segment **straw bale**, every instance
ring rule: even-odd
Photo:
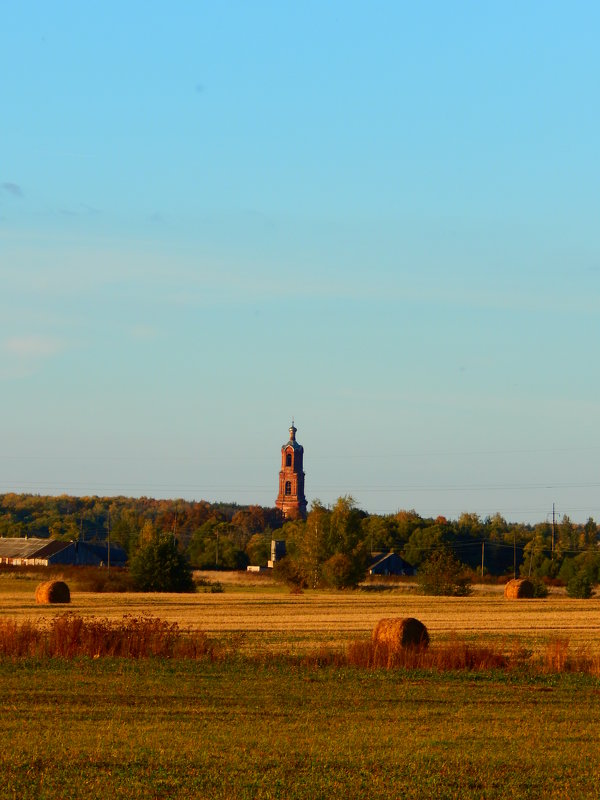
[[[37,604],[66,603],[70,603],[70,591],[66,583],[62,581],[49,581],[39,584],[36,589],[35,597]]]
[[[373,632],[373,644],[385,645],[392,653],[401,649],[420,647],[425,648],[429,645],[429,635],[426,626],[416,618],[384,618],[378,622]]]
[[[534,598],[534,585],[529,579],[524,578],[522,579],[512,579],[505,585],[504,592],[504,597],[508,599],[513,599]]]

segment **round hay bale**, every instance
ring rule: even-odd
[[[427,648],[429,644],[429,636],[426,626],[417,619],[410,618],[384,618],[378,622],[373,632],[373,642],[377,645],[384,645],[392,652],[408,648]]]
[[[534,585],[529,579],[524,578],[522,579],[512,579],[505,585],[504,592],[504,597],[507,599],[513,599],[534,598]]]
[[[37,604],[70,603],[70,591],[66,583],[62,581],[49,581],[39,584],[36,589],[35,597]]]

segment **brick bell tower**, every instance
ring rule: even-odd
[[[282,512],[286,519],[306,518],[307,503],[304,493],[303,448],[297,441],[295,437],[297,430],[292,419],[292,425],[289,429],[290,440],[281,447],[282,460],[281,469],[279,475],[279,490],[276,505]]]

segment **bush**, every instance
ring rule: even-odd
[[[558,573],[558,577],[566,584],[573,578],[577,575],[577,569],[574,558],[565,557],[561,565],[560,569]]]
[[[113,593],[135,591],[135,584],[128,570],[124,568],[112,568],[109,575],[107,568],[83,567],[77,567],[78,572],[73,577],[73,581],[77,590],[83,592],[92,592],[97,593],[108,592]]]
[[[422,563],[417,572],[417,580],[423,593],[429,595],[460,596],[468,596],[471,592],[470,579],[463,566],[447,549],[440,549],[433,552],[427,560]]]
[[[572,576],[567,583],[567,593],[569,597],[581,599],[589,599],[593,594],[593,590],[591,581],[585,571],[581,570]]]
[[[211,581],[207,579],[203,578],[194,577],[194,584],[197,590],[201,588],[204,593],[222,593],[225,591],[222,583],[218,581]]]
[[[72,658],[84,656],[92,658],[106,657],[142,658],[157,657],[219,660],[221,654],[216,645],[201,632],[183,632],[178,625],[148,616],[134,617],[124,617],[121,622],[104,619],[87,619],[68,613],[53,618],[47,625],[42,622],[19,622],[8,620],[0,621],[0,657],[22,658],[27,657],[47,657]]]
[[[327,585],[337,589],[355,587],[361,578],[357,574],[352,561],[347,555],[340,553],[336,553],[323,564],[322,569],[323,579]]]
[[[308,583],[304,574],[298,563],[288,555],[275,563],[273,573],[276,580],[285,583],[293,589],[302,589],[307,588]]]
[[[187,592],[194,591],[195,586],[190,565],[186,557],[179,552],[176,541],[171,534],[158,534],[148,543],[139,549],[131,562],[130,571],[136,588],[142,591],[167,592]]]
[[[541,580],[533,580],[534,591],[533,598],[546,598],[548,595],[548,588],[545,582]]]

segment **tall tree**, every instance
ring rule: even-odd
[[[130,566],[130,572],[136,587],[142,591],[167,592],[186,592],[193,591],[194,587],[191,568],[187,559],[178,549],[175,538],[171,532],[157,534],[152,540],[140,547],[131,561]]]

